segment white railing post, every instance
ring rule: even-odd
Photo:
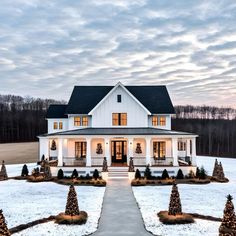
[[[108,166],[111,166],[111,161],[110,146],[110,142],[109,138],[106,138],[105,141],[105,158],[106,156]]]
[[[172,152],[173,162],[173,166],[179,166],[178,161],[178,152],[177,148],[178,140],[177,138],[172,138]]]
[[[63,139],[62,138],[58,138],[58,166],[63,166]]]
[[[190,139],[192,140],[192,165],[196,166],[196,138],[195,138]]]
[[[86,166],[91,166],[91,138],[86,138],[87,151],[86,154]]]
[[[128,141],[128,146],[127,144],[128,148],[128,153],[127,164],[129,165],[130,156],[131,157],[133,157],[133,138],[129,138]]]

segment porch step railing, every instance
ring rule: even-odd
[[[86,158],[82,158],[70,157],[63,157],[63,165],[66,166],[86,166]]]

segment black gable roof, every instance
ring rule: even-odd
[[[175,112],[174,108],[168,93],[166,86],[125,86],[128,90],[130,92],[153,114],[174,114]]]
[[[67,105],[63,105],[59,104],[61,105],[57,104],[59,105],[50,105],[47,111],[46,118],[67,118],[67,115],[66,117],[65,112]]]
[[[105,96],[112,90],[113,86],[75,86],[69,101],[66,111],[67,114],[88,114]]]
[[[66,118],[66,114],[88,114],[115,86],[75,86],[69,101],[68,105],[51,105],[48,110],[47,114],[47,118]],[[168,93],[166,86],[125,86],[128,91],[142,104],[153,114],[174,114],[175,111]]]

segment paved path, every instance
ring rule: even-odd
[[[128,179],[109,179],[107,183],[104,199],[101,217],[99,223],[98,230],[92,235],[97,236],[128,236],[132,235],[139,236],[139,235],[144,236],[152,235],[145,230],[143,221],[139,210],[137,205]]]

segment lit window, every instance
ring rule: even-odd
[[[63,129],[63,122],[59,122],[59,129]]]
[[[88,117],[82,117],[82,126],[88,126]]]
[[[158,126],[158,117],[157,116],[153,116],[152,119],[152,126]]]
[[[160,126],[166,126],[166,117],[162,116],[160,117],[159,118],[159,122]]]
[[[121,103],[121,95],[117,95],[117,102],[120,103]]]
[[[182,141],[179,141],[178,144],[178,151],[186,151],[186,142]]]
[[[86,142],[75,142],[75,157],[80,158],[85,158],[86,156]]]
[[[158,142],[153,142],[153,153],[155,158],[165,158],[166,154],[166,142],[162,141]]]
[[[80,125],[81,118],[79,117],[74,117],[74,126],[80,126],[81,124]]]
[[[127,124],[127,113],[113,113],[112,116],[112,122],[113,126],[126,126]]]
[[[58,122],[54,122],[53,125],[54,129],[58,129]]]

